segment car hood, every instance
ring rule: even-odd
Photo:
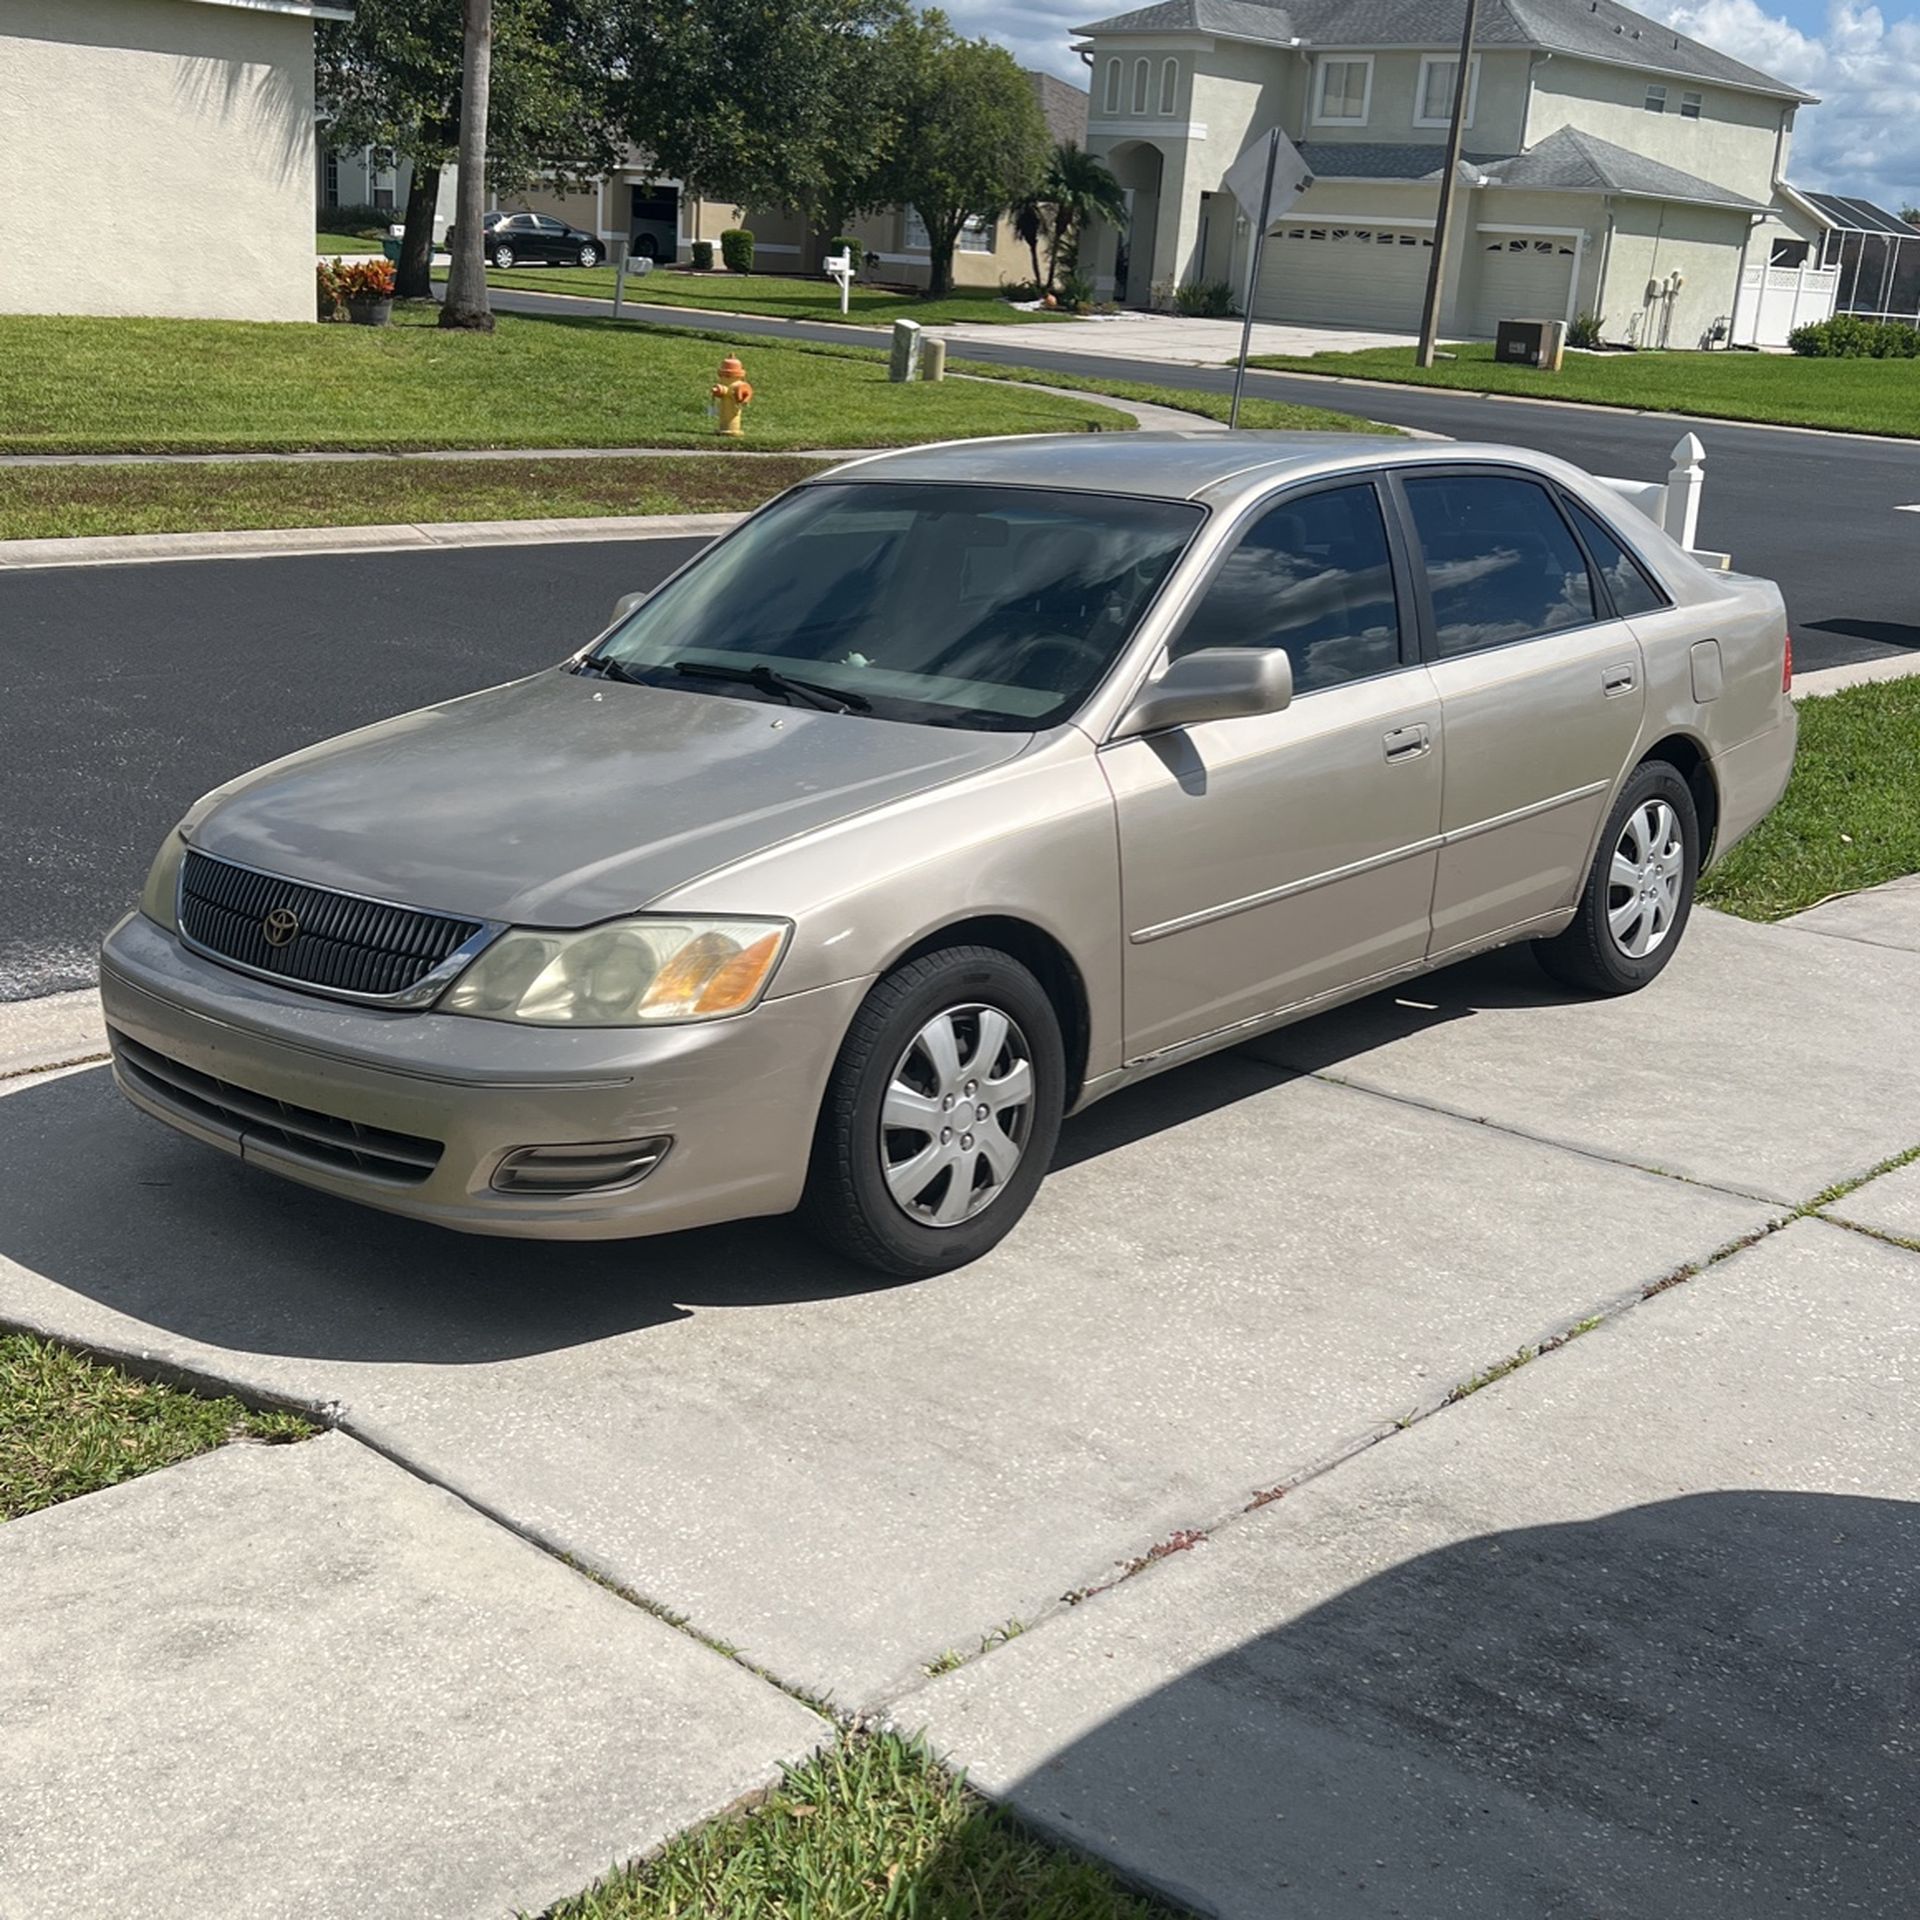
[[[471,917],[545,926],[579,926],[637,909],[700,876],[791,839],[1016,757],[1028,743],[1023,734],[961,732],[550,671],[326,741],[256,771],[213,793],[188,818],[190,844],[207,853],[313,884]]]

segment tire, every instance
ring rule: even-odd
[[[1544,970],[1563,983],[1591,993],[1612,996],[1637,991],[1657,977],[1674,955],[1689,921],[1701,856],[1701,835],[1696,807],[1686,779],[1668,762],[1652,759],[1636,767],[1621,790],[1603,832],[1572,923],[1557,937],[1533,943]],[[1623,864],[1616,876],[1616,855]]]
[[[650,234],[644,234],[634,241],[631,251],[634,256],[656,261],[659,251],[659,244],[657,238]]]
[[[854,1261],[892,1275],[915,1279],[947,1271],[983,1256],[1013,1229],[1030,1204],[1052,1160],[1065,1101],[1065,1057],[1058,1017],[1031,971],[997,949],[969,944],[941,950],[897,968],[874,987],[854,1017],[827,1086],[801,1216],[815,1236]],[[952,1049],[943,1075],[938,1034],[943,1022]],[[883,1125],[883,1113],[908,1121],[900,1128]]]
[[[511,246],[500,246],[495,248],[492,257],[492,265],[500,269],[510,269],[514,263],[515,256]]]
[[[598,250],[590,245],[584,245],[578,250],[577,265],[583,269],[590,269],[598,265],[600,257]]]

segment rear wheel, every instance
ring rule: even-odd
[[[1558,937],[1534,943],[1537,956],[1550,975],[1586,991],[1613,996],[1637,990],[1659,975],[1673,955],[1689,920],[1700,859],[1700,830],[1694,800],[1685,778],[1669,763],[1653,759],[1636,768],[1621,791],[1603,833],[1573,923]]]
[[[1009,956],[991,948],[960,945],[897,968],[876,986],[855,1017],[830,1081],[819,1124],[803,1212],[809,1226],[839,1252],[890,1274],[915,1277],[946,1271],[982,1256],[1011,1230],[1029,1205],[1052,1158],[1064,1103],[1064,1050],[1055,1010],[1033,974]]]

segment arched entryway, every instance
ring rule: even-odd
[[[1160,213],[1165,160],[1161,149],[1146,141],[1119,142],[1101,156],[1127,196],[1128,215],[1122,228],[1098,223],[1083,241],[1081,271],[1093,280],[1097,295],[1144,310],[1150,303],[1151,289],[1157,277],[1155,252]]]

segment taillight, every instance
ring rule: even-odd
[[[1793,673],[1793,647],[1790,631],[1785,637],[1781,689],[1783,693],[1790,692]]]

